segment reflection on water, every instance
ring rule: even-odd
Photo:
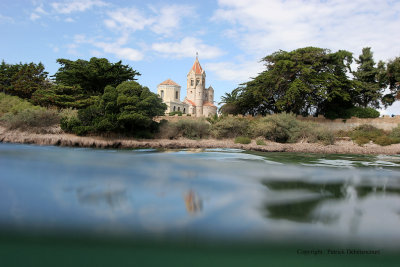
[[[188,212],[188,213],[193,214],[200,212],[202,209],[202,201],[198,195],[192,190],[189,190],[185,195],[184,197],[186,208]]]
[[[66,230],[83,231],[97,235],[155,235],[167,238],[183,236],[246,240],[281,241],[297,239],[302,240],[365,244],[373,246],[399,246],[400,234],[400,156],[324,155],[285,153],[265,153],[223,149],[166,151],[144,150],[101,150],[0,144],[0,224],[3,230],[14,229],[26,231]]]

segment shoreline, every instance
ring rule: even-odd
[[[332,145],[325,145],[317,143],[279,143],[266,141],[266,145],[257,145],[253,139],[251,144],[238,144],[234,143],[234,139],[224,139],[220,140],[214,139],[203,139],[199,140],[185,139],[178,139],[174,140],[164,139],[145,139],[141,140],[130,138],[110,138],[95,136],[78,136],[71,134],[64,133],[60,129],[56,129],[51,133],[43,133],[43,134],[27,132],[18,130],[8,130],[0,125],[0,143],[13,143],[60,146],[73,147],[102,148],[104,149],[109,148],[119,149],[132,148],[177,149],[193,148],[195,149],[218,148],[228,148],[267,152],[286,152],[309,153],[332,154],[352,154],[393,155],[400,154],[400,144],[395,144],[388,146],[381,146],[374,144],[367,144],[363,146],[359,146],[350,140],[338,140]]]

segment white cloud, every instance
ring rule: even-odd
[[[100,49],[105,53],[113,55],[119,59],[124,59],[134,61],[138,61],[143,59],[144,55],[139,50],[128,47],[124,47],[126,40],[121,41],[120,39],[115,42],[108,42],[100,41],[93,39],[89,39],[84,35],[74,35],[74,43],[67,45],[68,53],[75,55],[79,55],[78,54],[77,50],[80,45],[89,44]],[[102,53],[99,51],[95,50],[95,53],[100,54]],[[92,52],[93,55],[93,49]]]
[[[165,56],[176,58],[190,57],[194,57],[197,51],[201,57],[201,58],[208,59],[219,57],[223,54],[223,51],[216,47],[211,46],[203,43],[202,40],[192,37],[185,37],[179,42],[165,42],[155,43],[152,45],[152,49],[157,52]]]
[[[400,54],[400,39],[397,34],[400,23],[400,2],[386,0],[355,0],[351,1],[343,0],[328,0],[324,1],[312,0],[219,0],[219,9],[214,13],[213,20],[228,22],[231,26],[226,35],[238,42],[243,50],[250,54],[260,57],[273,52],[279,49],[290,50],[306,46],[318,46],[334,50],[343,49],[358,53],[366,46],[371,46],[377,58],[385,60]]]
[[[256,76],[258,74],[263,71],[263,67],[261,63],[255,63],[255,61],[245,61],[247,62],[235,63],[231,62],[227,62],[209,63],[205,64],[205,69],[214,72],[220,80],[230,81],[234,81],[240,83],[245,82]]]
[[[38,19],[43,15],[47,15],[48,13],[44,10],[43,5],[44,4],[39,4],[41,5],[37,6],[31,14],[30,17],[31,20],[34,21]]]
[[[128,8],[121,8],[108,12],[109,18],[104,21],[105,25],[109,28],[121,32],[134,32],[139,30],[143,30],[147,28],[157,34],[167,36],[174,34],[174,31],[178,29],[181,25],[182,20],[184,17],[193,16],[193,7],[185,5],[170,5],[159,8],[149,7],[152,12],[145,12],[134,7]]]
[[[75,20],[69,17],[65,19],[65,22],[71,23],[75,21]]]
[[[194,14],[194,8],[190,6],[182,5],[172,5],[157,9],[153,8],[153,12],[157,14],[154,19],[154,23],[151,27],[151,30],[158,34],[164,35],[168,36],[174,33],[174,31],[180,27],[181,21],[184,17],[193,16]]]
[[[81,12],[85,11],[94,7],[103,7],[108,5],[107,3],[99,0],[72,0],[74,1],[55,2],[51,3],[51,5],[53,9],[56,13],[65,14],[69,14],[75,12]]]
[[[142,12],[135,8],[121,8],[108,13],[109,19],[105,20],[105,25],[109,28],[114,30],[123,31],[129,31],[133,32],[138,30],[142,30],[146,27],[154,23],[154,19],[149,17],[145,16]]]

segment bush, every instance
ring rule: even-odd
[[[256,139],[256,144],[259,145],[266,145],[265,141],[263,139],[259,138],[260,139]]]
[[[346,119],[353,117],[364,118],[376,118],[380,116],[380,113],[376,110],[372,108],[366,107],[368,108],[360,107],[353,107],[351,108],[346,108],[348,109],[342,108],[337,108],[336,110],[332,110],[326,113],[325,117],[329,119],[335,119],[339,118]]]
[[[172,111],[174,112],[170,112],[169,115],[170,116],[175,116],[177,113],[178,116],[182,116],[183,113],[180,111]]]
[[[234,142],[236,143],[245,144],[249,144],[251,143],[251,139],[248,137],[243,136],[239,136],[235,138]]]
[[[400,123],[397,127],[393,128],[390,134],[388,135],[392,138],[396,138],[400,139]]]
[[[0,93],[0,117],[6,113],[9,113],[16,114],[26,109],[40,109],[40,107],[37,107],[31,104],[31,103],[16,96],[12,96],[4,94],[5,93]]]
[[[6,113],[1,119],[9,129],[16,129],[37,128],[41,128],[53,126],[59,123],[60,119],[58,112],[55,110],[50,110],[42,108],[35,108],[33,109],[25,109],[15,114],[11,113]]]
[[[210,126],[208,123],[203,120],[180,120],[177,122],[162,122],[160,128],[159,137],[164,138],[170,139],[174,139],[182,137],[193,139],[204,138],[209,136],[209,132]]]
[[[300,123],[296,119],[296,117],[292,114],[284,113],[280,113],[267,116],[255,122],[252,127],[251,131],[254,137],[262,136],[270,140],[283,143],[288,142],[294,142],[296,141],[293,137],[294,134],[300,130]]]
[[[325,144],[334,144],[334,136],[332,132],[315,123],[297,120],[293,114],[279,113],[281,114],[275,114],[259,119],[255,120],[252,122],[250,131],[253,137],[262,137],[272,141],[284,143],[287,142],[292,143],[301,140],[305,140],[308,142],[321,142]]]
[[[244,118],[230,117],[226,117],[213,124],[211,128],[211,133],[214,137],[219,138],[234,138],[238,136],[244,136],[248,135],[249,130],[249,126],[250,124],[248,120]]]
[[[350,109],[349,108],[349,113],[350,117],[367,118],[376,118],[380,116],[380,113],[376,110],[372,108],[366,107],[368,108],[360,107],[354,107]]]
[[[388,135],[386,132],[371,125],[361,125],[353,130],[350,134],[350,136],[354,142],[355,142],[360,145],[362,145],[368,143],[372,141],[376,144],[383,146],[391,145],[392,144],[396,143],[400,143],[400,137],[397,136],[399,130],[397,129],[398,127],[392,130],[392,132]]]

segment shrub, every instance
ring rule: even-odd
[[[16,96],[10,96],[3,93],[0,93],[0,117],[6,113],[9,113],[16,114],[26,109],[39,109],[39,107],[37,107],[31,104],[31,103]]]
[[[256,144],[259,145],[266,145],[265,141],[263,139],[259,138],[260,139],[256,139]]]
[[[361,125],[353,130],[350,135],[353,141],[360,145],[362,145],[372,141],[376,144],[383,146],[386,146],[391,144],[398,143],[400,142],[400,138],[396,136],[397,134],[397,130],[396,128],[392,130],[392,132],[388,135],[386,132],[371,125]]]
[[[219,138],[234,138],[238,136],[244,136],[248,135],[249,127],[250,124],[248,120],[244,118],[232,117],[225,117],[212,125],[211,129],[211,133],[214,137]]]
[[[236,143],[245,144],[249,144],[251,143],[251,139],[248,137],[243,136],[239,136],[235,138],[234,142]]]
[[[172,111],[174,112],[170,112],[169,115],[170,116],[175,116],[177,113],[178,116],[182,116],[183,113],[180,111]]]
[[[296,118],[293,114],[283,113],[276,114],[270,115],[259,120],[254,123],[251,131],[254,136],[262,136],[270,140],[283,143],[288,142],[296,142],[293,137],[294,133],[298,132],[300,124],[296,119]]]
[[[53,126],[59,123],[60,119],[58,112],[55,110],[50,110],[42,108],[35,108],[33,109],[25,109],[15,114],[11,113],[6,113],[1,119],[9,129],[16,129],[37,128],[41,128]]]
[[[397,127],[393,128],[390,134],[388,135],[392,138],[396,138],[400,139],[400,123]]]
[[[367,108],[361,107],[354,107],[350,109],[349,108],[349,113],[350,117],[367,118],[376,118],[380,116],[380,113],[376,110],[372,108],[366,107]]]
[[[209,132],[210,126],[208,123],[203,120],[180,120],[177,122],[162,122],[160,127],[160,131],[158,135],[159,137],[164,138],[173,139],[181,137],[189,138],[191,139],[204,138],[209,136]]]

